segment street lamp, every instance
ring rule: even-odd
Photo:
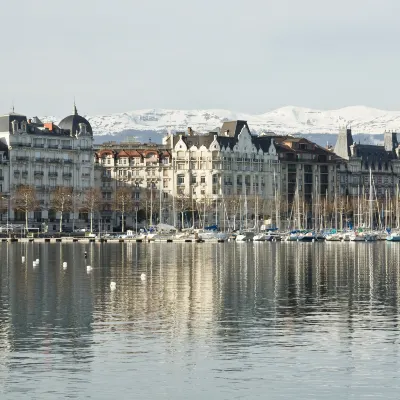
[[[6,216],[7,226],[6,230],[7,232],[7,238],[8,236],[9,220],[9,195],[7,195],[0,197],[3,199],[7,199],[7,212]]]
[[[138,231],[137,228],[138,230],[138,220],[137,222],[138,214],[138,208],[139,208],[137,204],[135,207],[135,225],[136,235]]]

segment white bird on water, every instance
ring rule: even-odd
[[[115,290],[116,288],[116,282],[111,282],[110,285],[111,290]]]
[[[146,280],[146,274],[144,273],[141,274],[141,279],[142,281]]]

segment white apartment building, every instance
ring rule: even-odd
[[[30,213],[29,218],[32,225],[48,222],[51,226],[59,217],[58,213],[51,208],[51,192],[59,186],[69,187],[73,190],[74,196],[83,198],[85,190],[93,187],[94,181],[93,142],[93,133],[89,122],[78,114],[75,105],[73,114],[66,117],[57,126],[53,123],[43,123],[36,117],[30,120],[24,115],[13,112],[0,117],[0,179],[2,195],[8,197],[8,208],[7,212],[10,222],[24,221],[24,215],[13,208],[13,197],[18,185],[29,185],[35,187],[40,206],[37,210]],[[72,220],[79,221],[79,205],[77,209],[63,216],[64,221]]]
[[[251,135],[246,121],[225,122],[219,132],[211,132],[204,135],[194,134],[190,128],[187,134],[167,135],[163,141],[163,145],[147,144],[102,145],[96,154],[96,185],[101,188],[103,200],[102,218],[106,224],[120,224],[118,213],[113,207],[115,200],[114,195],[118,187],[124,186],[132,188],[132,197],[135,204],[134,209],[146,210],[147,219],[153,223],[162,222],[177,226],[181,225],[180,213],[186,210],[198,210],[197,219],[207,203],[207,223],[222,226],[226,223],[226,199],[234,197],[240,199],[244,202],[246,198],[273,199],[275,192],[279,191],[280,173],[278,159],[273,137],[265,137],[261,140]],[[136,212],[129,215],[126,221],[127,226],[134,227]]]

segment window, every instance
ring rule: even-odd
[[[163,198],[166,199],[168,198],[168,193],[164,192],[163,193]]]
[[[213,184],[217,184],[218,182],[218,175],[213,175]]]
[[[196,176],[192,176],[191,179],[191,183],[194,184],[196,183]]]
[[[180,185],[184,184],[184,175],[178,175],[177,178],[177,183]]]
[[[205,182],[205,176],[201,176],[201,178],[200,182],[204,184]]]
[[[140,198],[140,192],[135,192],[134,194],[134,198],[135,200],[139,200]]]

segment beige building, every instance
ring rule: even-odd
[[[30,226],[38,226],[42,223],[48,223],[51,227],[59,218],[58,213],[51,208],[51,192],[59,186],[71,188],[76,197],[83,197],[86,190],[93,187],[94,182],[93,159],[93,134],[92,129],[88,121],[78,114],[76,107],[74,107],[74,113],[66,117],[57,125],[50,123],[43,123],[37,118],[29,119],[24,115],[12,113],[0,117],[0,151],[1,191],[3,195],[9,197],[7,214],[10,222],[16,222],[23,221],[25,217],[21,212],[14,209],[12,200],[19,185],[30,185],[35,187],[39,204],[38,210],[29,213]],[[72,221],[79,222],[79,206],[77,209],[64,215],[64,219],[67,223]]]
[[[279,169],[278,158],[273,138],[265,138],[261,140],[251,135],[246,121],[225,122],[219,132],[211,132],[204,135],[196,134],[189,128],[188,133],[168,135],[164,138],[162,145],[150,144],[103,144],[96,153],[96,186],[101,188],[103,201],[101,217],[107,229],[111,225],[120,226],[120,212],[114,208],[115,194],[119,187],[129,187],[132,191],[133,210],[139,210],[143,218],[143,210],[148,223],[153,225],[161,221],[176,226],[183,227],[206,224],[215,224],[228,229],[230,211],[227,203],[233,198],[237,200],[236,214],[245,215],[246,198],[249,202],[255,198],[272,200],[279,189]],[[126,226],[134,227],[136,219],[136,211],[126,217]],[[254,219],[254,208],[249,203],[246,218]]]

